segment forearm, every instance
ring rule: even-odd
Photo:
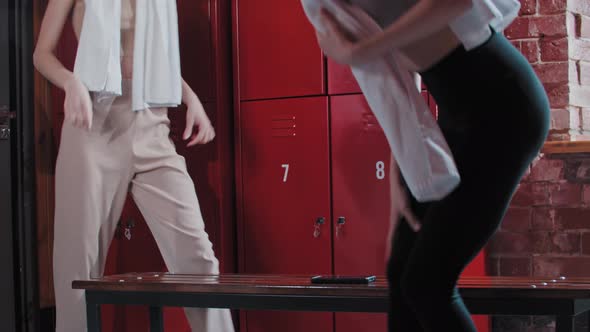
[[[184,104],[188,105],[195,102],[199,102],[200,104],[200,100],[196,94],[186,82],[182,77],[182,100]]]
[[[364,57],[369,58],[380,55],[392,49],[397,49],[402,48],[420,40],[448,26],[451,21],[459,16],[469,9],[472,5],[472,0],[421,0],[394,22],[384,29],[383,33],[379,34],[360,42],[359,46],[363,51]]]
[[[35,67],[41,74],[53,84],[59,88],[64,89],[66,83],[74,77],[74,75],[70,70],[66,69],[63,65],[52,52],[48,51],[40,51],[36,50],[33,58]]]

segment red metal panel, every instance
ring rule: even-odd
[[[324,61],[323,56],[317,44],[313,28],[305,16],[299,0],[235,0],[238,38],[235,47],[237,55],[240,95],[240,100],[264,99],[297,96],[320,95],[324,93]]]
[[[117,274],[133,272],[151,272],[168,271],[156,243],[145,221],[137,207],[129,196],[125,205],[115,237],[118,242],[116,266],[114,270]],[[147,306],[118,306],[114,316],[114,331],[121,332],[149,331],[149,314]],[[183,332],[191,332],[188,323],[181,308],[168,308],[164,314],[166,331]]]
[[[370,274],[385,275],[385,235],[388,229],[390,198],[389,181],[388,177],[390,150],[385,137],[362,95],[331,97],[332,153],[334,252],[334,265],[336,274]],[[336,314],[336,330],[340,332],[368,330],[375,331],[386,330],[386,315]],[[465,275],[485,275],[484,262],[484,255],[480,254],[466,270]],[[489,321],[486,316],[475,316],[478,331],[489,331]],[[428,93],[423,94],[428,99]]]
[[[177,2],[179,15],[179,32],[181,56],[182,73],[186,81],[199,96],[202,101],[212,101],[215,97],[215,79],[213,61],[213,54],[212,29],[217,28],[211,25],[213,20],[212,16],[213,4],[211,0],[202,0],[198,1],[188,0],[182,0]]]
[[[327,60],[328,74],[328,94],[333,95],[345,94],[362,93],[359,86],[351,71],[349,66],[341,65],[329,59]]]
[[[240,254],[244,273],[316,274],[331,273],[332,254],[331,247],[328,118],[328,103],[325,97],[241,103],[243,194],[243,234],[239,234],[243,250]],[[247,332],[262,332],[287,331],[292,332],[331,331],[333,324],[333,315],[329,313],[278,313],[251,311],[246,313]],[[319,218],[324,218],[324,225],[315,224]]]
[[[361,95],[331,97],[333,191],[334,264],[336,274],[368,274],[385,275],[385,241],[388,228],[390,197],[389,174],[390,149],[380,126]],[[338,332],[367,331],[386,331],[386,315],[345,313],[336,315],[336,327]],[[344,224],[339,224],[344,217]]]

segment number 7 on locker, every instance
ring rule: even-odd
[[[288,164],[283,164],[282,167],[284,169],[283,182],[286,183],[288,179],[289,169],[290,165]]]

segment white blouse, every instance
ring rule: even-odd
[[[502,31],[517,17],[520,7],[520,2],[517,0],[472,0],[473,4],[472,8],[450,23],[450,27],[461,41],[467,50],[472,49],[480,45],[488,39],[491,35],[490,26],[497,31]],[[402,15],[420,0],[344,0],[344,2],[360,7],[365,11],[384,28],[389,25]]]
[[[461,16],[450,23],[451,28],[464,45],[465,49],[470,50],[480,45],[488,39],[491,35],[490,26],[497,31],[502,31],[517,17],[521,6],[519,0],[473,0],[473,7]]]

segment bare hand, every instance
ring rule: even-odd
[[[196,97],[195,100],[187,104],[186,127],[182,138],[186,140],[190,139],[186,147],[190,147],[199,144],[206,144],[213,140],[215,136],[215,132],[208,117],[207,116],[201,103]],[[198,130],[198,133],[193,133],[195,126]]]
[[[390,258],[392,245],[396,230],[402,217],[407,222],[413,231],[418,232],[421,227],[420,221],[416,218],[411,209],[408,198],[408,194],[403,186],[399,181],[397,164],[392,160],[390,170],[391,198],[391,207],[390,216],[391,220],[386,245],[386,251],[385,256],[387,260]]]
[[[323,52],[330,58],[339,63],[351,65],[357,62],[358,58],[359,48],[352,37],[340,25],[330,12],[325,9],[322,9],[320,15],[326,29],[326,32],[316,32],[318,43]]]
[[[75,127],[90,130],[92,126],[92,103],[88,90],[80,80],[75,77],[73,77],[64,84],[65,95],[64,110],[65,116],[64,120],[71,124]]]

